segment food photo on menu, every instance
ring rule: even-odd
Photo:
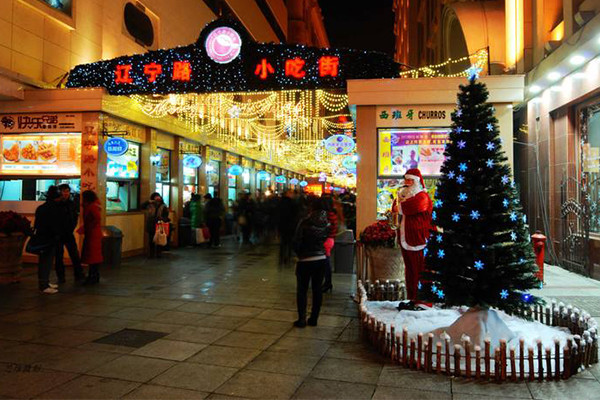
[[[67,174],[77,174],[80,169],[81,145],[81,138],[79,134],[70,134],[66,133],[48,135],[32,134],[6,135],[0,138],[0,147],[2,155],[0,159],[0,171],[14,173],[37,174],[49,174],[59,172]]]

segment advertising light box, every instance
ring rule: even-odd
[[[45,175],[49,176],[66,175],[80,175],[81,157],[81,133],[64,133],[38,134],[5,134],[0,139],[0,150],[2,154],[0,158],[0,175]]]
[[[423,176],[439,176],[441,167],[445,159],[444,155],[445,145],[450,142],[448,129],[378,129],[378,175],[384,177],[402,177],[408,169],[419,168]]]
[[[139,177],[139,145],[134,143],[128,142],[128,146],[126,152],[118,156],[107,154],[107,178],[113,178],[136,179]]]

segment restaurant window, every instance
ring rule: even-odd
[[[242,173],[242,182],[244,190],[250,190],[250,169],[246,168],[245,168]]]
[[[47,190],[50,186],[65,183],[70,184],[72,193],[80,192],[81,138],[81,133],[19,133],[17,134],[4,134],[0,136],[0,197],[0,201],[43,201]]]
[[[164,203],[168,206],[170,206],[171,182],[170,168],[171,164],[171,151],[164,149],[159,148],[157,151],[158,160],[157,162],[155,180],[156,186],[156,191],[160,194],[163,199]]]
[[[206,170],[206,175],[207,181],[208,191],[213,197],[219,192],[220,178],[220,161],[211,160],[207,163]]]
[[[188,154],[183,157],[183,203],[190,201],[192,194],[198,194],[199,186],[199,170],[202,162],[200,156],[195,154]]]
[[[139,204],[140,156],[140,145],[136,143],[127,141],[127,151],[123,154],[118,156],[107,154],[107,166],[106,175],[107,179],[106,192],[106,208],[107,212],[125,212],[137,209]]]
[[[590,231],[597,234],[600,233],[600,105],[594,105],[587,108],[587,141],[584,136],[582,145],[583,157],[583,162],[582,171],[586,176],[589,185],[588,188],[590,211]]]
[[[228,173],[228,198],[227,196],[228,201],[234,202],[236,200],[237,194],[237,182],[238,176]]]

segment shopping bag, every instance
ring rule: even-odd
[[[153,242],[158,246],[165,246],[167,243],[167,235],[165,231],[164,224],[160,223],[157,223],[156,227],[155,236],[154,234]]]
[[[40,255],[45,252],[51,250],[52,246],[51,242],[45,238],[36,233],[28,240],[25,251],[32,254]]]
[[[203,230],[200,228],[196,228],[195,231],[195,243],[197,244],[201,244],[206,242],[207,241],[203,234]]]
[[[163,230],[168,237],[170,230],[170,225],[168,222],[164,222],[159,220],[156,224],[155,226],[155,230],[158,230],[160,224],[162,226]]]
[[[205,241],[209,241],[211,236],[208,227],[203,227],[202,230],[203,236]]]

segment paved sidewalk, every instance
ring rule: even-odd
[[[407,370],[390,364],[359,340],[355,306],[348,295],[354,290],[355,278],[349,275],[334,275],[334,293],[327,294],[318,327],[292,328],[295,317],[295,279],[293,268],[277,268],[276,248],[268,246],[239,250],[230,243],[219,249],[176,249],[161,260],[129,259],[118,269],[102,270],[102,284],[92,288],[66,285],[57,296],[41,296],[36,289],[35,268],[28,268],[23,284],[0,287],[0,398],[80,399],[95,398],[158,399],[299,398],[386,399],[573,398],[598,398],[600,369],[595,368],[569,381],[556,383],[482,384]],[[588,281],[589,289],[577,289],[574,296],[566,285],[584,286],[557,270],[555,281],[550,267],[546,292],[560,297],[581,297],[591,301],[600,289]]]

